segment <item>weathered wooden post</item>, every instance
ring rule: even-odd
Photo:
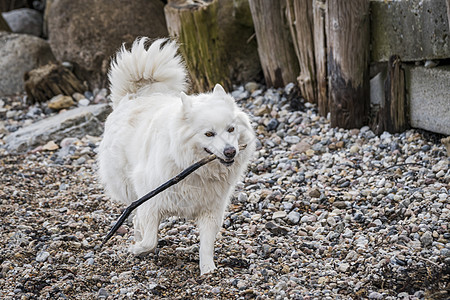
[[[381,103],[380,108],[376,117],[375,123],[371,126],[373,131],[377,134],[382,134],[385,130],[391,133],[402,132],[409,128],[407,116],[406,96],[405,77],[405,72],[401,65],[400,56],[394,55],[389,58],[387,77],[385,83],[385,94],[383,103]]]
[[[243,82],[253,80],[261,73],[256,41],[251,39],[254,31],[248,0],[237,0],[233,1],[223,0],[195,1],[180,0],[176,1],[169,1],[164,10],[169,34],[177,39],[180,44],[180,51],[185,59],[191,79],[194,92],[202,92],[211,90],[216,83],[221,83],[227,90],[231,89],[231,82]]]
[[[316,64],[315,66],[314,43],[314,37],[313,0],[286,0],[287,6],[287,16],[295,50],[298,60],[300,68],[300,73],[297,79],[302,96],[306,100],[313,103],[317,103]]]
[[[313,0],[314,40],[314,49],[316,69],[317,98],[319,114],[322,116],[327,116],[329,109],[328,86],[327,61],[326,29],[326,0]]]
[[[268,86],[281,87],[290,82],[296,82],[299,71],[298,61],[295,52],[286,18],[286,1],[253,0],[249,0],[258,46],[258,52],[266,83]]]
[[[331,126],[335,127],[350,128],[357,128],[361,127],[367,123],[370,99],[369,68],[369,36],[370,32],[369,27],[369,0],[349,0],[345,1],[337,0],[327,0],[327,56],[331,121]]]
[[[209,90],[212,85],[216,83],[220,83],[227,89],[231,88],[231,83],[227,75],[226,65],[219,59],[224,56],[225,46],[218,38],[218,24],[217,20],[218,0],[209,3],[197,2],[190,3],[186,2],[169,2],[164,9],[168,30],[170,35],[176,37],[181,45],[180,50],[185,59],[190,74],[193,87],[196,92],[203,92]],[[208,41],[214,40],[213,44]]]

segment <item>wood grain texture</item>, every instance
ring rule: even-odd
[[[377,134],[381,134],[385,131],[392,133],[402,132],[409,128],[407,116],[406,91],[405,82],[405,72],[402,66],[400,58],[398,55],[394,55],[389,59],[387,77],[385,83],[385,92],[384,103],[382,103],[372,126],[372,130]]]
[[[327,61],[326,29],[326,0],[314,0],[313,3],[314,35],[314,49],[316,69],[317,98],[319,114],[322,116],[327,116],[329,109],[328,86]]]
[[[184,5],[167,4],[164,9],[169,34],[177,39],[180,44],[180,51],[185,59],[190,75],[193,88],[195,92],[204,92],[210,90],[216,83],[220,83],[226,89],[231,89],[231,83],[227,75],[226,65],[220,60],[224,55],[225,48],[218,36],[219,31],[217,18],[218,4],[218,0],[213,1]]]
[[[297,79],[303,99],[313,103],[317,103],[316,65],[315,63],[314,46],[314,30],[313,7],[313,0],[286,0],[287,7],[286,12],[294,47],[300,68],[300,73]]]
[[[258,46],[258,51],[262,68],[267,86],[278,87],[282,87],[291,82],[296,82],[299,71],[299,67],[288,25],[286,17],[286,1],[249,0]]]
[[[87,89],[78,78],[70,71],[61,65],[51,63],[25,73],[24,77],[25,85],[25,89],[30,103],[40,102],[44,102],[59,94],[71,96],[76,92],[82,93]]]
[[[228,91],[232,88],[231,83],[242,84],[249,81],[262,79],[262,72],[257,49],[256,39],[251,38],[254,34],[254,28],[248,0],[213,0],[198,2],[180,0],[170,2],[165,7],[165,13],[169,34],[180,43],[180,51],[184,58],[188,69],[193,87],[193,92],[201,92],[210,91],[216,83],[221,83]]]
[[[369,0],[351,0],[347,1],[329,0],[327,2],[327,59],[329,86],[329,95],[331,119],[331,126],[345,128],[359,128],[367,124],[370,99],[369,70]]]

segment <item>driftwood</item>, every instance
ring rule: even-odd
[[[25,89],[30,103],[40,102],[44,102],[59,94],[71,96],[76,92],[82,93],[86,90],[84,86],[81,82],[71,71],[59,64],[51,63],[30,71],[26,73],[24,77],[25,85]]]
[[[292,40],[288,27],[285,14],[286,10],[286,1],[253,0],[249,0],[250,7],[253,19],[258,46],[258,51],[262,68],[267,86],[279,87],[283,87],[288,83],[297,81],[297,77],[299,73],[299,67]]]
[[[327,0],[327,20],[326,24],[327,28],[327,49],[328,53],[327,57],[329,88],[329,95],[331,118],[331,126],[345,128],[360,128],[367,123],[368,117],[370,99],[369,68],[369,47],[370,43],[369,36],[369,0],[354,0],[350,1],[332,0]]]
[[[211,154],[209,156],[205,157],[199,161],[190,166],[174,177],[161,185],[157,188],[148,193],[139,199],[130,204],[123,212],[118,220],[103,240],[101,246],[105,245],[107,241],[111,238],[118,229],[128,217],[134,209],[135,209],[153,197],[157,195],[173,185],[178,183],[196,170],[206,164],[216,159],[217,155]],[[248,146],[245,144],[239,146],[239,150],[243,150]]]
[[[325,0],[313,0],[314,40],[314,49],[316,69],[317,95],[318,109],[320,115],[326,117],[329,111],[329,107],[327,69],[327,57],[326,34],[326,9]]]
[[[286,11],[294,47],[300,68],[300,73],[297,79],[302,96],[306,100],[313,103],[317,103],[316,64],[315,66],[314,29],[313,6],[313,0],[286,0],[287,6]]]

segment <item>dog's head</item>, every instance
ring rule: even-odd
[[[246,143],[249,138],[249,122],[247,116],[241,111],[237,107],[233,98],[225,92],[221,85],[217,84],[212,93],[201,94],[196,96],[188,96],[182,92],[181,97],[184,117],[191,132],[191,138],[189,142],[193,143],[199,156],[204,156],[205,152],[211,154],[215,154],[221,163],[227,166],[232,165],[239,151],[239,143]]]

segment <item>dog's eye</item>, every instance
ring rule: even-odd
[[[214,137],[215,135],[215,133],[211,131],[209,131],[205,133],[205,136],[210,137]]]
[[[230,127],[230,129],[229,127],[227,131],[230,133],[234,132],[235,128],[234,127]]]

